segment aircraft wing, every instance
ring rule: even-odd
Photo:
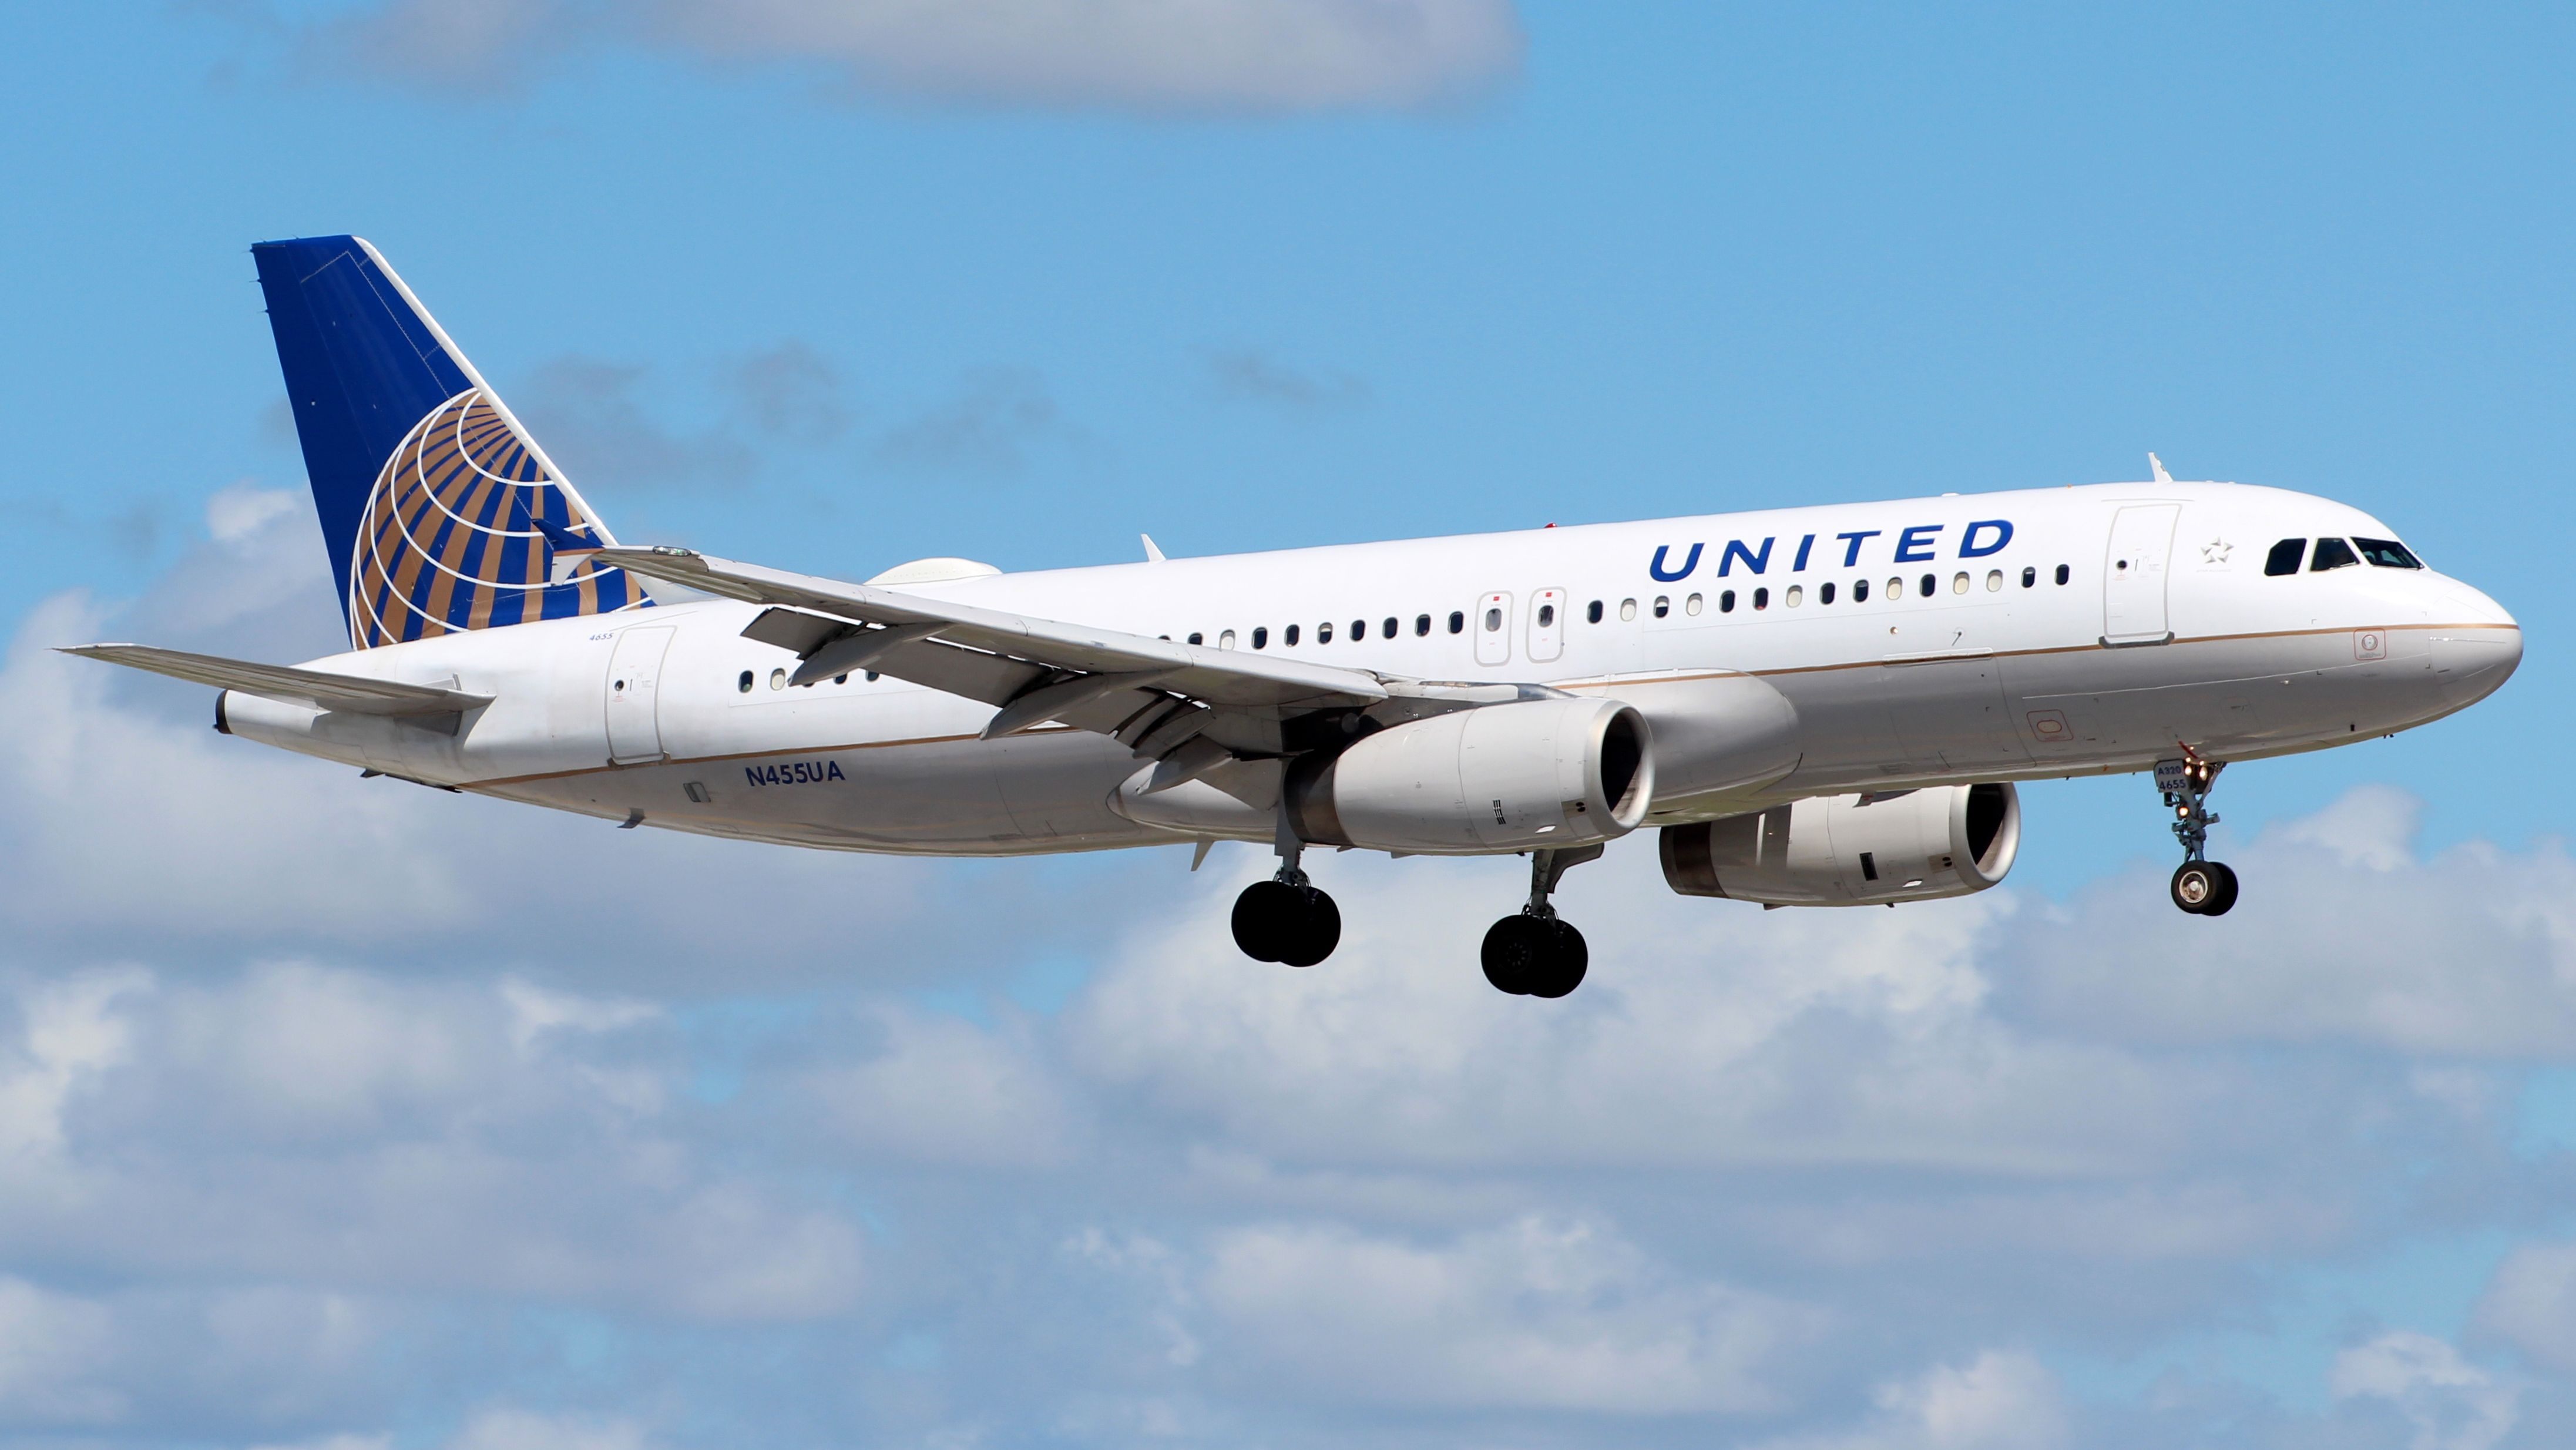
[[[268,665],[126,643],[109,643],[65,648],[60,652],[96,659],[224,689],[324,710],[387,716],[416,716],[460,713],[490,703],[493,697],[444,688],[283,666]]]
[[[601,563],[736,600],[774,606],[745,630],[747,636],[796,651],[804,660],[793,681],[802,685],[862,667],[1001,707],[984,733],[989,739],[1052,720],[1116,736],[1142,756],[1171,762],[1174,770],[1204,769],[1225,759],[1200,742],[1185,761],[1174,757],[1202,734],[1243,754],[1276,752],[1279,722],[1316,710],[1366,707],[1390,698],[1389,684],[1375,673],[1241,651],[1223,650],[965,605],[715,558],[680,549],[619,547],[600,550]]]

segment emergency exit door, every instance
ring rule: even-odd
[[[1477,662],[1482,665],[1501,665],[1509,662],[1511,651],[1510,627],[1512,610],[1510,594],[1497,592],[1482,596],[1476,607],[1476,614],[1470,622],[1474,633]]]

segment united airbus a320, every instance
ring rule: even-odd
[[[2217,918],[2238,900],[2237,875],[2205,854],[2210,792],[2226,765],[2347,744],[2434,722],[2497,690],[2521,659],[2517,623],[2481,591],[2426,567],[2386,523],[2330,499],[2268,488],[2171,480],[1920,498],[1177,560],[1011,574],[957,557],[917,560],[847,583],[616,538],[371,245],[342,235],[252,249],[349,631],[350,651],[288,668],[115,643],[73,651],[218,687],[218,730],[382,775],[649,827],[816,848],[937,855],[1010,855],[1238,840],[1272,845],[1280,865],[1236,901],[1233,935],[1250,957],[1311,967],[1339,941],[1339,910],[1306,872],[1307,848],[1531,858],[1529,897],[1484,934],[1483,971],[1504,992],[1561,998],[1586,974],[1584,938],[1550,906],[1564,871],[1649,828],[1674,891],[1780,906],[1894,905],[1991,889],[2020,849],[2019,780],[2151,771],[2182,853],[2169,892],[2182,911]]]

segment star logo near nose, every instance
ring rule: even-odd
[[[2214,539],[2200,548],[2205,564],[2226,564],[2232,551],[2233,545],[2221,539]]]

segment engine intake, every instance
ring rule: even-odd
[[[1302,758],[1287,777],[1287,798],[1298,835],[1310,842],[1419,853],[1472,854],[1584,845],[1623,836],[1641,821],[1653,796],[1654,774],[1650,729],[1636,708],[1610,699],[1557,698],[1484,706],[1399,724],[1367,736],[1330,759]]]
[[[1732,898],[1783,906],[1861,905],[1962,896],[1987,889],[2002,881],[2017,857],[2020,829],[2017,791],[2010,783],[1987,783],[1876,795],[1811,797],[1755,814],[1662,829],[1659,851],[1670,888],[1681,894]]]

